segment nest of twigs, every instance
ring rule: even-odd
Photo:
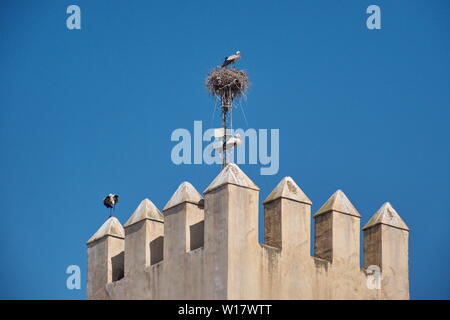
[[[234,99],[244,95],[249,85],[249,81],[247,73],[244,71],[235,69],[217,68],[208,74],[205,83],[207,88],[211,95],[215,96],[219,98],[223,101],[230,103]]]

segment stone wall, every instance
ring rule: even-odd
[[[336,191],[314,215],[315,224],[314,257],[310,256],[311,228],[311,201],[290,177],[285,177],[264,201],[265,244],[258,244],[258,219],[259,189],[235,164],[229,163],[204,191],[204,199],[188,181],[182,183],[163,209],[164,216],[149,199],[144,199],[123,227],[115,217],[110,217],[88,241],[88,272],[87,299],[409,299],[408,262],[408,228],[392,206],[387,202],[377,211],[364,228],[364,269],[360,268],[360,214],[341,190]]]

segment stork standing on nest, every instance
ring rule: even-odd
[[[226,57],[221,67],[224,68],[225,68],[229,65],[235,64],[240,58],[240,51],[237,51],[236,54]]]
[[[114,212],[115,206],[119,201],[118,200],[119,196],[116,194],[109,194],[104,198],[103,203],[105,206],[106,207],[110,209],[110,218],[112,215],[113,210]]]

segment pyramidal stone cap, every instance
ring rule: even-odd
[[[123,228],[121,224],[118,219],[114,217],[109,217],[104,223],[87,242],[87,244],[89,244],[102,238],[106,236],[112,236],[114,237],[123,239],[125,237],[125,233]]]
[[[230,162],[226,165],[206,189],[204,192],[205,194],[214,190],[222,186],[227,184],[231,184],[251,189],[258,191],[260,190],[241,169],[235,164]]]
[[[342,190],[337,190],[325,203],[314,215],[314,217],[327,212],[334,211],[358,217],[360,217],[360,214],[349,200]]]
[[[148,199],[143,199],[145,200],[142,200],[137,208],[132,215],[128,220],[124,226],[125,227],[127,227],[141,221],[146,219],[155,221],[164,222],[164,218],[160,211],[158,209],[153,203],[152,201]]]
[[[409,228],[389,202],[385,202],[380,208],[372,217],[369,221],[363,228],[364,230],[379,224],[383,224],[408,231],[409,231]]]
[[[263,203],[268,203],[277,199],[282,198],[288,199],[299,202],[311,205],[312,203],[310,200],[292,178],[288,176],[289,177],[284,177],[276,187],[268,196]]]
[[[203,198],[195,188],[188,182],[182,182],[176,191],[172,196],[165,206],[163,212],[182,203],[188,202],[189,203],[198,204]]]

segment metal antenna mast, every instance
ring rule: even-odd
[[[240,53],[238,50],[235,55],[227,57],[222,65],[217,67],[209,73],[206,79],[205,84],[209,92],[214,96],[220,99],[222,115],[222,127],[223,133],[220,134],[223,138],[222,145],[222,151],[223,155],[222,162],[222,169],[227,165],[227,144],[229,119],[232,115],[232,104],[233,100],[245,94],[245,92],[249,85],[249,80],[246,72],[235,68],[227,68],[227,66],[233,64],[240,59]],[[242,143],[242,139],[238,134],[237,137],[232,136],[229,140],[229,147],[234,148]],[[220,149],[220,144],[215,148],[217,153]],[[231,126],[233,125],[231,118]],[[214,137],[218,138],[218,134]]]
[[[228,113],[233,111],[232,110],[232,103],[231,98],[229,93],[225,93],[222,97],[222,114],[223,136],[223,142],[222,149],[223,155],[222,168],[226,167],[227,161],[226,145],[227,139],[227,130],[228,122],[227,124]]]

